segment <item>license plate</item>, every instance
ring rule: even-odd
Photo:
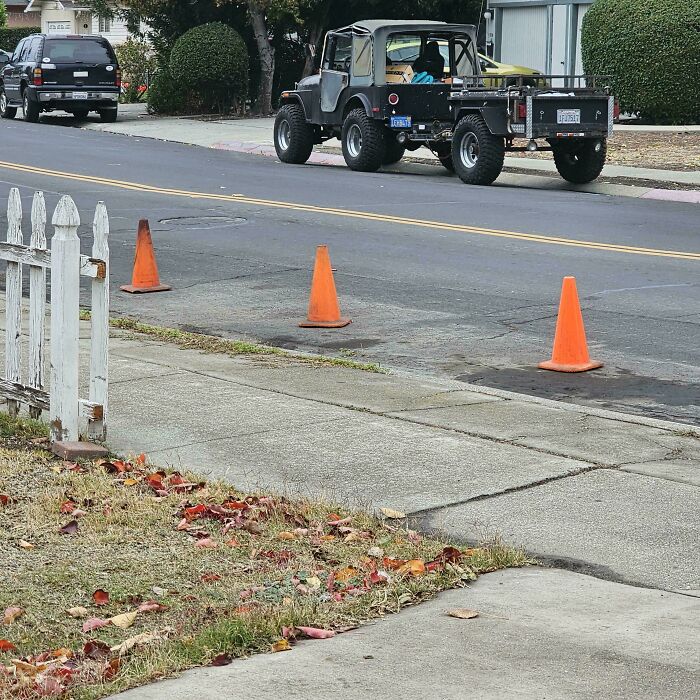
[[[72,99],[77,100],[87,100],[88,98],[88,93],[86,92],[76,92],[72,93]]]
[[[558,109],[557,112],[557,123],[562,124],[580,124],[581,118],[580,109]]]
[[[90,74],[86,71],[75,71],[74,73],[74,77],[78,78],[81,77],[88,77],[89,75]]]
[[[410,128],[412,125],[412,118],[409,116],[390,116],[390,127],[395,128]]]

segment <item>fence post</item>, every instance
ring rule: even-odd
[[[52,441],[77,441],[79,437],[78,423],[79,403],[79,297],[80,271],[80,243],[77,232],[80,221],[79,212],[70,196],[63,196],[57,206],[52,219],[55,231],[52,241],[51,264],[51,367],[50,390],[50,418]]]
[[[95,440],[104,440],[106,436],[108,392],[109,295],[109,248],[108,244],[109,222],[105,202],[99,202],[96,209],[93,225],[93,243],[92,256],[105,262],[105,278],[94,278],[92,283],[91,320],[91,351],[89,401],[103,406],[103,416],[101,420],[90,421],[88,425],[88,438]]]
[[[39,389],[44,389],[44,353],[45,331],[46,297],[46,269],[38,266],[30,266],[30,306],[29,329],[29,386]],[[47,216],[43,192],[35,192],[31,212],[32,233],[30,246],[34,249],[46,249],[46,237],[45,232]],[[30,417],[37,419],[41,417],[41,409],[34,407],[29,407]]]
[[[20,263],[7,261],[6,266],[6,323],[5,378],[10,381],[19,383],[21,379],[21,336],[22,314],[22,271]],[[22,218],[22,205],[19,190],[12,187],[9,196],[7,214],[8,227],[6,242],[13,244],[23,244],[23,240],[21,228]],[[19,412],[19,403],[14,400],[8,400],[8,413],[15,418]]]

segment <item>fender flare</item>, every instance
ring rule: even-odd
[[[308,123],[309,118],[306,112],[306,109],[303,101],[298,94],[294,93],[290,93],[289,95],[280,99],[280,106],[288,104],[298,104],[304,112],[304,116]]]
[[[479,114],[493,134],[498,136],[502,136],[508,134],[507,119],[504,108],[495,106],[476,106],[472,107],[464,107],[459,110],[455,123],[455,125],[464,117],[470,114]]]
[[[365,111],[368,116],[372,117],[372,107],[370,102],[366,95],[362,93],[356,93],[349,98],[343,109],[343,120],[352,109],[359,108],[356,103],[360,103],[361,106]]]

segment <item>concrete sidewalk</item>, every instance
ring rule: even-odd
[[[87,123],[83,128],[138,137],[151,138],[223,150],[242,152],[276,158],[273,141],[273,118],[246,119],[207,119],[183,117],[154,117],[147,114],[144,105],[122,105],[119,122],[115,124]],[[649,188],[624,184],[595,182],[588,185],[571,185],[560,178],[552,161],[548,159],[505,157],[506,170],[499,178],[497,183],[508,186],[525,186],[539,188],[571,189],[596,193],[700,203],[700,171],[678,171],[611,165],[605,166],[602,177],[649,181]],[[313,151],[309,163],[346,167],[340,151],[340,142],[334,138]],[[404,161],[388,168],[391,172],[414,171],[422,166],[431,169],[438,166],[437,158],[424,148],[414,153],[408,153]],[[696,190],[665,189],[662,183],[678,183],[697,187]],[[527,175],[508,172],[508,170],[528,171]]]

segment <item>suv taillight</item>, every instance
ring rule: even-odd
[[[35,68],[33,71],[33,86],[40,86],[43,84],[42,69],[40,68]]]
[[[517,111],[519,120],[520,119],[526,119],[527,117],[527,104],[524,102],[519,102]]]
[[[116,69],[115,74],[115,86],[120,87],[121,87],[122,83],[122,74],[121,69]]]

